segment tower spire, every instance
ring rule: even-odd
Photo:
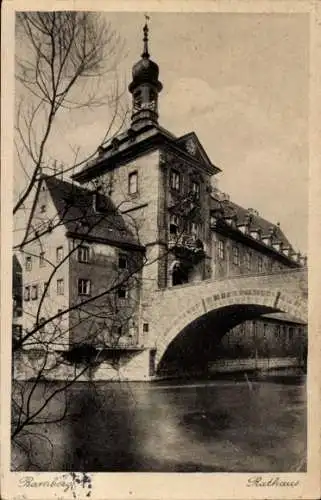
[[[149,16],[145,14],[145,24],[143,28],[143,34],[144,32],[143,41],[143,50],[142,57],[144,58],[148,58],[150,57],[148,49],[148,33],[149,31],[148,22],[150,19],[150,17]]]
[[[139,127],[149,124],[157,124],[158,120],[158,95],[162,88],[162,84],[159,80],[159,68],[157,64],[151,60],[148,48],[148,38],[149,28],[148,26],[149,16],[145,14],[145,23],[143,27],[143,52],[139,61],[135,63],[132,69],[132,80],[128,87],[129,91],[132,95],[132,126]]]

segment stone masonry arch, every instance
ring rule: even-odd
[[[190,305],[174,316],[166,329],[159,333],[155,340],[156,353],[155,358],[155,368],[157,369],[162,358],[171,342],[179,335],[182,330],[199,317],[211,312],[225,307],[234,305],[245,306],[258,306],[270,309],[271,312],[283,312],[295,317],[307,323],[308,319],[307,303],[301,295],[291,290],[288,292],[278,288],[274,289],[268,288],[254,288],[240,288],[220,291],[210,294],[195,295],[197,299],[194,304]]]

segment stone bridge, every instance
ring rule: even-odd
[[[193,335],[201,336],[199,332],[205,328],[218,331],[221,336],[231,328],[248,319],[253,319],[265,314],[276,312],[283,312],[295,317],[307,323],[308,315],[308,284],[307,269],[302,268],[294,270],[287,270],[276,274],[238,276],[216,280],[209,280],[188,284],[154,292],[151,302],[145,310],[144,321],[148,320],[150,334],[149,343],[150,347],[156,348],[155,367],[157,368],[169,346],[176,342],[179,337],[189,335],[191,340]]]

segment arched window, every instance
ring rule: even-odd
[[[142,105],[142,93],[140,89],[137,89],[133,95],[134,102],[133,103],[134,111],[137,111],[141,109]]]
[[[149,108],[153,110],[154,111],[156,111],[157,107],[157,94],[154,90],[150,89],[150,97]]]
[[[188,282],[188,273],[179,260],[175,260],[170,267],[170,271],[172,278],[172,286],[175,286],[183,284]]]

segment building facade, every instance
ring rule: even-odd
[[[31,332],[35,325],[44,324],[43,334],[60,349],[69,351],[83,344],[89,344],[107,351],[118,348],[144,351],[145,371],[148,377],[150,363],[146,360],[153,358],[153,340],[145,316],[145,310],[156,290],[233,276],[276,272],[288,269],[297,269],[306,264],[306,260],[294,250],[279,225],[271,223],[260,216],[255,209],[239,207],[217,188],[216,176],[221,170],[211,162],[194,131],[178,138],[158,124],[158,100],[162,87],[157,64],[151,60],[148,47],[148,28],[145,24],[142,57],[134,66],[129,91],[132,95],[132,113],[130,127],[99,149],[99,154],[68,182],[48,175],[41,178],[29,222],[24,249],[24,329]],[[224,338],[222,351],[241,331],[245,342],[253,342],[251,326],[245,323]],[[281,319],[265,319],[275,332]],[[236,352],[235,341],[231,349]]]

